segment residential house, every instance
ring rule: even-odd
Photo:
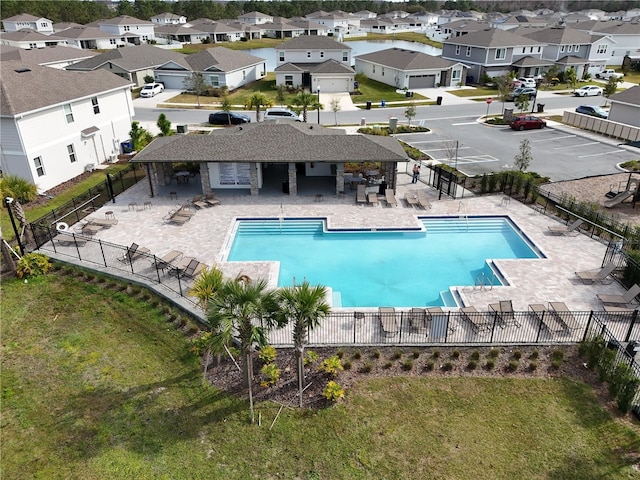
[[[360,23],[360,29],[365,32],[370,33],[387,34],[391,34],[396,33],[396,26],[395,22],[391,19],[375,18],[377,19],[372,19],[362,20]]]
[[[141,45],[111,50],[67,67],[68,71],[89,71],[106,70],[119,76],[138,86],[145,85],[145,77],[154,76],[154,69],[171,61],[184,59],[185,55],[174,51],[160,48],[150,45]]]
[[[275,21],[273,16],[256,11],[252,11],[238,16],[238,20],[242,23],[253,25],[259,25]]]
[[[216,21],[219,23],[223,23],[241,32],[240,40],[243,37],[249,39],[259,39],[263,37],[263,32],[262,25],[257,25],[247,24],[239,21],[235,19],[220,19]]]
[[[362,10],[351,14],[354,15],[354,16],[363,20],[373,19],[377,17],[377,14],[374,12],[366,10]]]
[[[134,112],[130,90],[132,83],[107,72],[73,72],[17,61],[2,62],[2,72],[0,112],[0,134],[2,138],[0,164],[3,173],[19,176],[35,184],[40,192],[46,191],[81,174],[95,165],[115,160],[120,151],[121,142],[128,140]]]
[[[271,22],[264,23],[260,25],[263,30],[263,36],[269,38],[281,39],[294,38],[303,35],[311,35],[305,32],[305,26],[300,24],[294,25],[286,19],[281,17],[277,17]]]
[[[186,25],[187,21],[187,17],[168,12],[166,12],[161,14],[151,17],[151,22],[160,26],[177,25]]]
[[[608,117],[608,120],[633,126],[640,127],[640,86],[634,86],[630,88],[617,93],[610,97],[611,106]]]
[[[461,62],[467,66],[467,74],[466,83],[480,82],[485,74],[490,77],[499,76],[515,70],[518,75],[534,75],[535,69],[547,66],[550,62],[542,59],[542,53],[545,43],[515,34],[508,31],[494,28],[479,31],[458,37],[445,40],[443,47],[442,58],[457,62]],[[523,62],[527,58],[528,66],[524,67],[517,65],[518,61]]]
[[[392,19],[405,18],[409,16],[409,13],[405,11],[399,10],[396,10],[378,15],[378,18],[388,18]]]
[[[21,29],[23,30],[0,33],[0,44],[12,46],[25,49],[43,48],[51,46],[62,45],[66,44],[65,40],[53,35],[45,35],[30,29]]]
[[[438,16],[437,14],[425,11],[417,12],[410,15],[409,18],[419,22],[426,26],[433,25],[437,25],[438,21]]]
[[[355,57],[355,69],[357,73],[363,73],[369,78],[399,88],[406,88],[410,90],[418,88],[430,88],[438,86],[455,86],[465,78],[465,68],[464,64],[419,52],[397,48],[391,48]]]
[[[303,31],[303,35],[325,35],[325,36],[329,34],[329,28],[316,22],[312,20],[307,19],[303,17],[293,17],[287,22],[292,26],[301,28]]]
[[[50,35],[54,33],[53,24],[51,20],[42,17],[38,17],[27,13],[17,15],[2,20],[3,27],[5,32],[16,32],[25,29],[29,29],[44,35]]]
[[[225,87],[232,90],[254,81],[262,79],[266,74],[266,60],[243,52],[222,47],[213,47],[181,58],[168,61],[154,69],[155,80],[164,84],[166,88],[171,89],[185,90],[184,82],[195,73],[201,74],[206,84],[213,87]]]
[[[156,40],[158,44],[168,45],[177,44],[199,44],[203,42],[203,40],[209,39],[209,34],[191,26],[181,25],[163,25],[155,28]]]
[[[125,46],[126,42],[124,38],[120,36],[111,34],[94,27],[88,26],[81,26],[79,27],[72,27],[56,33],[56,36],[65,40],[67,46],[82,49],[98,49],[105,50],[114,49]]]
[[[111,19],[98,21],[98,25],[99,29],[105,32],[123,37],[127,43],[138,45],[142,43],[147,43],[155,39],[155,24],[149,21],[141,20],[127,15],[123,15]]]
[[[299,184],[304,181],[333,185],[336,193],[344,192],[345,176],[344,167],[346,162],[375,162],[380,164],[380,174],[384,176],[389,188],[395,188],[397,164],[409,161],[397,138],[363,135],[348,135],[344,130],[327,128],[302,122],[284,122],[276,121],[245,124],[239,127],[217,129],[208,135],[158,137],[130,161],[145,164],[151,172],[148,183],[150,196],[156,196],[171,176],[173,162],[199,163],[203,194],[215,189],[243,189],[257,196],[265,184],[283,184],[283,193],[297,197]]]
[[[360,27],[360,18],[350,13],[338,10],[332,12],[321,14],[312,13],[305,17],[327,27],[333,35],[337,36],[341,33],[347,33],[351,30],[358,30]]]
[[[597,35],[605,35],[609,37],[614,41],[614,45],[610,50],[607,65],[622,65],[625,56],[635,59],[640,59],[640,22],[604,21],[599,22],[593,21],[573,25],[576,29]]]
[[[441,29],[444,36],[444,38],[458,37],[469,33],[490,28],[491,28],[490,22],[468,19],[464,19],[460,20],[456,20],[443,25]]]
[[[593,35],[569,27],[559,26],[538,30],[525,34],[526,37],[545,43],[542,54],[542,58],[553,62],[559,67],[558,71],[564,71],[569,68],[573,68],[576,73],[576,78],[581,79],[587,74],[593,74],[605,68],[611,52],[615,44],[609,37],[602,35]]]
[[[505,18],[497,19],[492,23],[492,27],[504,30],[512,30],[520,26],[547,27],[557,22],[548,19],[547,18],[519,15],[515,15]]]
[[[54,32],[55,33],[65,30],[69,28],[80,27],[81,27],[85,26],[74,22],[60,22],[58,23],[53,24]]]
[[[208,39],[209,43],[214,43],[240,41],[245,36],[243,30],[235,26],[230,26],[223,22],[219,22],[204,18],[201,18],[191,22],[193,28],[208,35]]]
[[[69,66],[97,55],[97,53],[91,51],[62,46],[58,46],[33,49],[26,49],[5,45],[0,45],[0,61],[14,60],[53,68],[63,69]]]
[[[280,44],[275,47],[277,54],[276,85],[285,85],[297,88],[306,88],[312,91],[317,91],[319,87],[324,92],[352,92],[355,72],[351,66],[351,47],[336,41],[327,36],[308,36],[304,35]]]

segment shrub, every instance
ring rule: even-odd
[[[553,351],[551,356],[552,360],[562,362],[563,358],[564,358],[564,354],[563,350],[557,349]]]
[[[475,350],[476,351],[472,352],[471,357],[470,355],[471,360],[475,360],[475,361],[479,360],[480,356],[480,355],[479,351]]]
[[[453,369],[453,363],[449,361],[443,364],[442,369],[444,371],[452,371]]]
[[[345,361],[343,364],[343,369],[346,370],[350,370],[352,366],[351,362],[349,361]]]
[[[561,367],[562,363],[562,361],[558,360],[553,360],[551,363],[551,369],[553,370],[557,370]]]
[[[362,356],[362,352],[361,354],[360,350],[356,350],[356,351],[353,356],[354,359],[359,360]]]
[[[522,352],[518,350],[515,350],[512,355],[513,359],[518,360],[520,360],[522,357]]]
[[[396,350],[391,356],[391,360],[397,360],[401,358],[402,357],[402,353],[400,350]]]
[[[325,398],[334,402],[344,397],[344,390],[339,384],[334,381],[329,381],[324,389],[322,394]]]
[[[433,361],[429,361],[425,364],[424,369],[426,371],[431,371],[434,369],[435,365]]]
[[[467,365],[467,369],[470,370],[475,370],[477,367],[477,361],[475,360],[470,360],[468,364]]]
[[[531,361],[528,367],[528,370],[532,372],[536,370],[538,366],[538,363],[535,361]]]
[[[406,371],[409,371],[413,369],[414,363],[412,359],[406,359],[402,364],[402,369]]]
[[[494,359],[498,358],[498,357],[500,353],[498,349],[493,348],[489,351],[488,356],[488,357]]]
[[[420,355],[420,351],[416,349],[417,350],[414,350],[412,355],[414,359],[418,359]]]
[[[36,198],[38,193],[36,185],[21,177],[13,175],[4,175],[0,181],[0,191],[3,199],[7,197],[12,197],[16,200],[22,203],[26,203],[32,201]]]
[[[263,364],[267,364],[272,363],[275,359],[277,355],[276,349],[270,345],[266,345],[261,348],[258,355]]]
[[[459,358],[461,353],[459,349],[454,349],[451,355],[451,358],[456,359],[458,359]]]
[[[432,353],[432,356],[434,359],[438,359],[440,357],[441,353],[439,349],[435,349]]]
[[[343,349],[339,349],[336,353],[335,357],[336,356],[340,359],[344,358],[345,352]]]
[[[386,362],[383,366],[384,369],[388,369],[392,368],[393,365],[392,362]]]
[[[381,355],[381,354],[379,350],[375,350],[371,355],[373,359],[379,359]]]
[[[305,366],[307,366],[314,363],[318,361],[319,357],[318,353],[312,350],[307,350],[304,357],[303,362]]]
[[[319,371],[327,373],[334,376],[338,375],[339,371],[344,370],[340,359],[336,354],[324,360],[320,366]]]
[[[539,355],[539,351],[538,350],[534,350],[530,355],[529,357],[531,360],[535,360],[538,359]]]
[[[38,253],[28,253],[19,260],[17,264],[17,274],[18,278],[39,276],[47,273],[51,267],[51,263],[49,259],[46,255]]]
[[[275,385],[280,377],[280,371],[276,364],[272,363],[264,364],[261,369],[261,373],[264,377],[261,383],[261,386],[267,388],[273,385]]]
[[[493,370],[493,369],[495,366],[495,361],[490,359],[491,360],[487,360],[485,366],[487,370]]]
[[[629,411],[632,406],[633,400],[640,385],[640,380],[632,375],[625,378],[623,383],[619,387],[617,398],[617,405],[620,410],[625,413]]]
[[[360,371],[363,373],[369,373],[373,370],[373,366],[372,363],[368,362],[367,362],[361,367]]]
[[[516,360],[511,360],[508,365],[507,368],[507,370],[511,372],[515,372],[518,368],[519,366],[519,362]]]

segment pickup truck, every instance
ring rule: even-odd
[[[607,80],[612,77],[619,79],[623,77],[623,73],[618,73],[613,69],[605,69],[595,74],[595,77],[599,79],[603,79]]]

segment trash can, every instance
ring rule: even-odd
[[[381,100],[381,107],[384,108],[386,107],[386,102],[383,98],[383,100]]]
[[[387,188],[387,184],[386,182],[382,182],[379,187],[378,195],[384,195]]]
[[[436,101],[437,103],[437,105],[442,105],[443,96],[442,98],[442,96],[438,96]]]
[[[371,101],[367,101],[366,104],[366,108],[367,110],[371,110],[372,103]]]
[[[543,113],[544,111],[544,106],[546,105],[538,103],[537,106],[537,113]]]
[[[410,96],[411,98],[411,93],[410,91],[406,91],[405,93],[405,97],[409,98]]]
[[[289,183],[286,179],[282,184],[282,193],[287,194],[289,194]]]

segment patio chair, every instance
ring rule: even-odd
[[[561,323],[565,325],[566,330],[575,330],[580,328],[580,325],[575,317],[564,302],[549,302],[549,309],[552,313]]]
[[[63,232],[59,232],[59,233],[56,237],[56,243],[62,246],[75,246],[80,247],[85,246],[88,240],[87,238],[80,235],[75,235]]]
[[[156,258],[152,265],[157,269],[164,270],[170,268],[174,262],[175,262],[183,256],[183,253],[177,250],[172,250],[160,258]]]
[[[151,251],[145,247],[141,247],[136,243],[132,243],[130,247],[128,247],[126,252],[124,256],[118,258],[119,261],[130,264],[139,258],[140,258]]]
[[[486,312],[481,312],[472,306],[470,307],[462,307],[459,312],[464,320],[468,321],[472,329],[475,333],[484,332],[491,330],[493,325],[493,317]]]
[[[171,210],[168,214],[163,217],[163,222],[167,224],[174,224],[179,226],[183,225],[190,220],[190,216],[181,215],[176,211]]]
[[[111,218],[107,218],[103,219],[97,218],[87,218],[87,222],[90,224],[102,226],[104,228],[109,228],[114,225],[117,225],[118,221],[115,217]]]
[[[547,310],[546,305],[537,303],[535,304],[529,304],[528,308],[531,315],[537,320],[551,333],[559,333],[565,331],[565,326],[557,317]]]
[[[397,202],[393,189],[386,189],[385,192],[385,198],[389,206],[397,206]]]
[[[201,195],[197,195],[193,198],[192,203],[196,208],[200,209],[207,208],[211,206],[213,206],[203,200],[203,196]]]
[[[581,279],[583,283],[594,283],[596,282],[605,283],[610,274],[616,269],[616,265],[613,263],[608,263],[606,266],[595,272],[589,271],[576,272],[576,275]],[[614,280],[611,278],[608,283],[610,283]]]
[[[422,191],[418,191],[418,204],[421,208],[426,209],[431,209],[432,207],[431,203],[430,202],[427,198],[426,196],[426,192]]]
[[[412,308],[409,313],[409,325],[411,330],[417,332],[425,332],[427,325],[427,316],[425,308]]]
[[[516,319],[513,308],[511,300],[504,300],[497,303],[493,303],[488,305],[490,311],[491,311],[497,316],[498,322],[500,327],[504,328],[510,325],[515,325],[518,329],[521,325],[520,322]]]
[[[378,196],[376,192],[370,192],[367,197],[368,201],[369,204],[374,205],[378,205]]]
[[[360,185],[360,183],[357,187],[356,199],[356,203],[359,204],[367,204],[366,187],[365,185]]]
[[[205,195],[204,200],[205,202],[211,206],[215,206],[220,205],[221,201],[216,198],[214,192],[210,192]]]
[[[420,204],[419,203],[417,195],[412,193],[405,193],[404,198],[408,206],[413,207],[414,207]]]
[[[640,287],[638,284],[634,284],[629,290],[622,295],[601,294],[597,294],[597,298],[605,305],[624,306],[630,304],[640,292]]]
[[[555,235],[568,235],[573,232],[577,230],[579,226],[583,223],[583,220],[578,219],[569,225],[556,225],[548,226],[548,230]]]
[[[200,262],[196,259],[192,258],[184,269],[178,272],[178,278],[187,277],[193,279],[203,271],[207,267],[206,264]]]
[[[385,336],[394,336],[399,332],[396,313],[394,307],[379,307],[379,315],[381,326]]]

